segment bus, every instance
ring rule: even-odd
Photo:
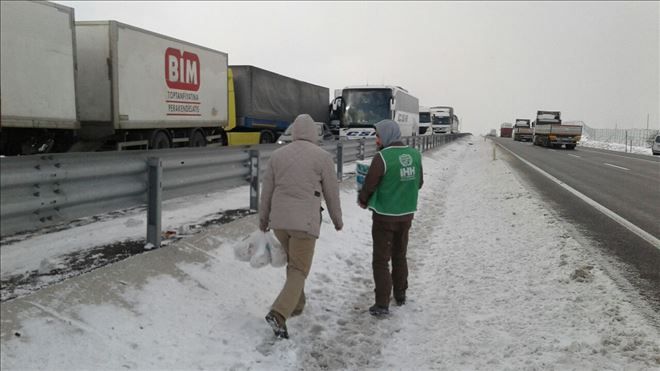
[[[434,106],[429,109],[431,114],[432,128],[434,134],[442,134],[459,133],[459,119],[454,113],[453,107],[445,106]]]
[[[332,108],[335,116],[339,118],[339,133],[340,139],[346,139],[375,138],[375,124],[384,119],[391,119],[399,124],[402,137],[417,135],[419,128],[419,106],[418,99],[401,87],[395,86],[377,85],[379,86],[350,86],[342,89],[341,94],[332,101]]]

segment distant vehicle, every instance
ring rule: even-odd
[[[513,125],[510,123],[502,123],[500,129],[500,137],[502,137],[511,138],[512,136],[513,129]]]
[[[533,132],[530,121],[529,119],[516,119],[513,129],[513,141],[532,141],[533,136]]]
[[[658,135],[656,135],[654,141],[652,145],[652,154],[655,155],[660,155],[660,134]]]
[[[318,142],[320,143],[324,141],[330,141],[335,139],[334,135],[326,124],[321,122],[314,122],[317,126],[318,136]],[[287,144],[293,141],[291,130],[292,130],[291,124],[278,139],[276,144]]]
[[[419,100],[403,88],[396,86],[377,85],[375,86],[349,86],[341,90],[341,94],[333,100],[331,116],[338,117],[340,122],[339,136],[346,139],[375,138],[375,124],[384,119],[391,119],[399,125],[402,137],[418,135],[419,109]]]
[[[419,135],[428,135],[432,134],[431,125],[431,116],[430,112],[429,107],[423,106],[419,106]]]
[[[487,136],[495,137],[497,136],[497,132],[496,129],[491,129],[489,133],[488,132]]]
[[[442,134],[459,133],[459,119],[454,113],[453,107],[445,106],[434,106],[429,109],[431,116],[432,128],[434,134]]]
[[[581,138],[582,130],[582,126],[578,125],[563,125],[561,119],[561,113],[558,111],[537,111],[537,115],[536,120],[531,124],[534,128],[533,141],[533,145],[540,145],[555,148],[560,148],[563,144],[568,149],[574,149]]]

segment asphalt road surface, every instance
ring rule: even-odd
[[[631,225],[656,239],[660,239],[660,157],[655,157],[579,147],[574,150],[548,148],[535,146],[528,142],[518,142],[508,138],[491,138],[494,142],[504,147],[497,150],[498,158],[508,161],[526,183],[540,194],[562,218],[605,251],[612,263],[621,268],[626,279],[640,290],[641,295],[653,303],[654,307],[660,310],[660,247],[620,224],[505,150],[507,149],[626,220]]]

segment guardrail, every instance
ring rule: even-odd
[[[68,222],[79,218],[92,216],[130,207],[147,206],[147,242],[158,246],[160,242],[161,201],[178,197],[221,190],[240,185],[250,184],[250,209],[258,210],[259,177],[272,153],[279,145],[269,144],[243,147],[187,148],[143,151],[55,154],[0,158],[0,224],[2,236],[33,230]],[[338,179],[342,180],[344,163],[372,157],[377,151],[374,140],[342,140],[321,145],[333,155],[337,168]],[[423,151],[445,144],[465,134],[429,135],[403,138],[408,145]]]

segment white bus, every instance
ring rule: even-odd
[[[418,135],[419,117],[419,106],[418,99],[410,94],[404,88],[393,86],[351,86],[343,89],[341,93],[332,103],[332,108],[336,116],[339,117],[340,125],[339,135],[341,139],[375,138],[375,124],[384,119],[391,119],[399,124],[402,137]]]

